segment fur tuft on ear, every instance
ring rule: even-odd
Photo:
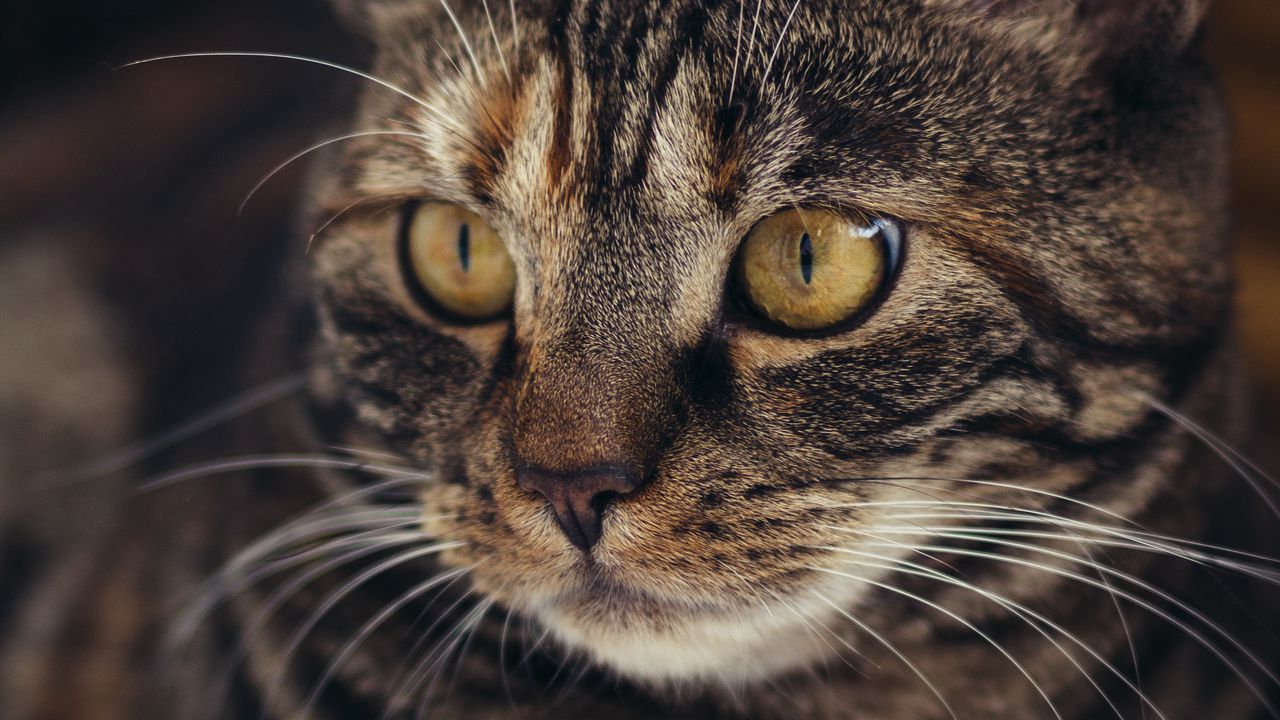
[[[1180,55],[1198,36],[1211,0],[923,0],[927,6],[964,14],[1000,33],[1016,38],[1045,52],[1066,53],[1103,73],[1134,67],[1136,63],[1158,62]]]

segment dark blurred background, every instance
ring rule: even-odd
[[[358,64],[367,50],[341,30],[324,0],[45,0],[20,0],[5,7],[0,37],[0,243],[18,227],[73,236],[91,261],[110,260],[113,268],[102,289],[126,311],[143,319],[131,326],[140,362],[155,368],[175,362],[171,352],[148,355],[150,347],[176,348],[184,368],[217,374],[222,351],[202,343],[209,322],[233,322],[237,311],[248,312],[262,283],[245,269],[276,273],[289,258],[257,256],[273,252],[258,239],[293,234],[293,205],[301,183],[301,164],[272,181],[237,222],[235,208],[243,194],[278,161],[310,143],[343,111],[337,101],[355,84],[338,73],[286,62],[263,60],[183,60],[118,71],[113,66],[152,55],[205,50],[262,50],[299,53]],[[1274,398],[1280,393],[1280,0],[1219,0],[1211,17],[1211,41],[1237,127],[1232,149],[1243,338],[1261,381]],[[187,267],[224,282],[191,284],[190,296],[173,300],[173,269]],[[214,302],[215,286],[219,302],[239,298],[212,316],[191,311],[191,304]],[[182,398],[181,382],[164,392],[178,404],[205,398]]]

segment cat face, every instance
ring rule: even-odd
[[[1118,508],[1142,503],[1175,457],[1158,453],[1161,426],[1144,397],[1178,397],[1214,347],[1226,300],[1218,166],[1219,121],[1204,70],[1177,46],[1148,49],[1144,69],[1097,55],[1071,33],[1029,36],[989,4],[772,1],[757,3],[518,2],[516,9],[403,1],[375,4],[361,15],[380,47],[374,73],[405,92],[372,86],[362,100],[354,139],[318,181],[319,220],[336,216],[310,249],[322,333],[316,351],[331,397],[355,410],[346,432],[369,435],[433,475],[419,490],[425,526],[435,536],[464,543],[445,562],[466,569],[478,592],[542,623],[563,642],[632,677],[651,680],[762,677],[832,652],[819,627],[842,624],[855,607],[887,629],[914,615],[879,585],[911,537],[928,537],[930,501],[1047,507],[1086,489]],[[791,217],[873,229],[867,291],[824,320],[802,322],[832,308],[826,295],[782,322],[744,281],[744,240]],[[805,283],[860,269],[801,245],[791,254]],[[849,629],[853,642],[875,642],[870,628]]]

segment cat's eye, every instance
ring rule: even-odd
[[[466,322],[478,322],[498,318],[510,309],[515,291],[516,275],[514,264],[497,232],[476,214],[455,205],[425,201],[408,207],[402,231],[403,254],[408,274],[429,303],[449,317]]]
[[[816,331],[835,327],[858,316],[876,300],[901,257],[903,234],[900,224],[885,218],[838,214],[824,211],[796,209],[778,213],[758,223],[744,240],[737,262],[737,280],[743,300],[752,310],[770,322],[794,331]]]

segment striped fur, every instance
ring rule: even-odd
[[[1260,577],[1233,588],[1252,621],[1212,586],[1220,570],[1148,544],[1144,532],[1269,552],[1275,523],[1242,478],[1187,430],[1184,414],[1216,427],[1231,444],[1248,440],[1245,394],[1231,344],[1222,157],[1224,119],[1194,36],[1203,3],[1153,0],[1126,4],[860,0],[520,0],[515,3],[387,0],[340,5],[379,47],[371,73],[384,82],[364,91],[351,131],[373,133],[339,145],[314,176],[308,295],[283,302],[264,332],[269,363],[301,353],[310,367],[306,396],[254,439],[282,447],[356,446],[382,454],[308,473],[243,474],[202,490],[189,546],[165,549],[154,563],[180,577],[326,499],[360,494],[355,504],[421,535],[414,543],[332,545],[295,571],[230,589],[129,717],[430,718],[936,718],[1259,717],[1278,686],[1266,678],[1274,643],[1252,641],[1275,617]],[[729,270],[743,235],[762,218],[791,207],[852,208],[902,219],[909,231],[904,265],[875,311],[849,331],[806,337],[779,335],[733,313],[724,300]],[[519,275],[513,318],[470,327],[447,323],[413,301],[396,246],[404,202],[428,199],[459,203],[486,218],[507,241]],[[615,460],[642,469],[647,485],[608,508],[602,539],[588,560],[559,532],[545,501],[515,484],[517,464],[578,468]],[[1211,630],[1235,668],[1142,604],[1167,601],[1133,579],[1185,599],[1258,654],[1255,661]],[[305,554],[336,531],[250,559]],[[150,598],[136,632],[173,614]],[[169,525],[163,491],[147,520]]]

